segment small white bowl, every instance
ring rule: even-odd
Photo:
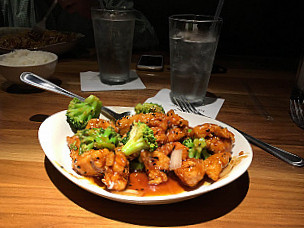
[[[50,52],[38,51],[21,50],[17,50],[8,54],[0,55],[0,74],[10,82],[17,84],[23,84],[20,80],[20,75],[24,72],[31,72],[40,76],[46,79],[48,79],[52,76],[55,71],[58,60],[58,56]],[[30,62],[33,55],[39,58],[36,62]],[[44,62],[39,60],[44,59]],[[22,54],[19,56],[19,52]],[[25,55],[26,52],[29,55]],[[26,60],[27,57],[29,61]]]

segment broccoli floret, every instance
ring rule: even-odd
[[[124,146],[125,145],[129,139],[130,135],[130,131],[128,132],[127,133],[127,134],[122,137],[121,142]]]
[[[194,147],[193,140],[190,138],[188,138],[184,140],[182,144],[189,148],[189,150],[193,148]]]
[[[72,130],[75,132],[78,130],[81,130],[85,128],[89,120],[93,118],[98,118],[100,114],[102,105],[102,102],[96,96],[92,95],[91,95],[87,98],[86,98],[84,102],[83,102],[76,98],[73,98],[69,104],[68,107],[66,114],[67,120]]]
[[[143,149],[151,151],[151,152],[155,150],[157,147],[156,139],[154,135],[153,130],[144,123],[140,122],[138,122],[133,125],[129,134],[129,138],[125,145],[122,148],[122,152],[127,156],[128,156],[135,153],[140,151]]]
[[[154,103],[144,103],[142,104],[140,103],[135,106],[135,110],[136,114],[143,113],[143,114],[150,113],[165,113],[165,112],[162,106],[158,104]]]
[[[135,160],[134,158],[131,162],[130,160],[130,165],[129,165],[131,173],[132,172],[138,172],[143,171],[145,167],[144,164],[145,163],[140,162],[137,157]]]
[[[76,135],[79,137],[80,143],[79,154],[81,154],[85,152],[86,151],[93,149],[100,149],[107,148],[111,150],[114,150],[117,145],[119,145],[120,139],[121,141],[120,135],[111,127],[109,127],[105,129],[99,128],[85,129],[77,131]]]
[[[189,150],[188,154],[190,158],[194,158],[198,159],[202,158],[205,159],[209,157],[210,155],[207,151],[206,147],[206,143],[204,138],[198,138],[190,139],[192,138],[188,138],[183,141],[183,145],[184,145],[189,148]]]

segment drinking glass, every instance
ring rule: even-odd
[[[135,21],[133,10],[114,10],[100,9],[92,8],[92,18],[94,31],[95,43],[99,67],[101,81],[107,84],[121,84],[125,83],[129,80],[129,76],[132,52],[133,40]]]
[[[171,79],[171,97],[178,97],[183,96],[191,103],[200,105],[203,104],[207,89],[211,73],[218,42],[222,20],[221,18],[216,19],[212,16],[185,14],[181,15],[174,15],[169,18],[170,57]]]

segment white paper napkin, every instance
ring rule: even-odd
[[[124,84],[118,85],[110,85],[102,83],[99,77],[99,72],[94,72],[90,71],[86,72],[80,72],[81,91],[100,91],[121,90],[133,90],[144,89],[146,88],[140,78],[134,70],[130,70],[130,77],[131,81]]]
[[[200,112],[209,117],[215,119],[222,106],[224,102],[224,99],[220,98],[216,98],[206,97],[205,100],[205,105],[200,106],[196,107]],[[146,100],[145,102],[149,102],[161,104],[167,113],[170,109],[181,111],[182,111],[177,105],[173,104],[173,103],[170,98],[170,94],[171,90],[169,89],[162,89],[153,97]]]

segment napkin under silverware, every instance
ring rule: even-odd
[[[224,102],[224,99],[220,98],[216,98],[206,97],[205,100],[205,104],[201,106],[196,106],[197,110],[201,112],[203,114],[213,119],[215,119],[221,108]],[[145,102],[149,102],[161,104],[167,113],[170,109],[172,109],[176,111],[181,111],[180,108],[171,101],[170,94],[171,90],[169,89],[162,89],[153,97],[146,100]]]

